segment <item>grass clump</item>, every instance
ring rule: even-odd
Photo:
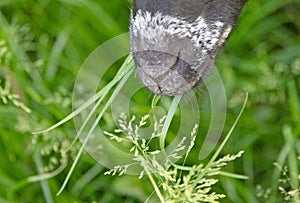
[[[241,114],[235,122],[232,128],[221,145],[213,156],[206,165],[201,163],[197,165],[190,166],[186,166],[185,162],[191,150],[194,146],[197,133],[198,125],[196,125],[190,134],[190,142],[186,144],[185,141],[188,137],[184,137],[171,152],[167,155],[163,148],[152,148],[150,143],[158,139],[163,139],[163,128],[168,125],[167,116],[157,119],[153,125],[153,132],[148,140],[144,139],[140,129],[146,125],[150,115],[145,115],[138,122],[135,116],[128,118],[125,114],[121,114],[118,120],[118,128],[112,133],[108,132],[104,132],[110,139],[120,144],[127,146],[129,151],[133,154],[133,163],[124,165],[118,165],[107,171],[104,175],[124,175],[130,166],[140,165],[142,168],[139,175],[139,179],[146,176],[150,181],[160,202],[168,202],[173,203],[178,202],[218,202],[218,200],[226,196],[223,194],[219,194],[213,191],[213,187],[218,181],[217,175],[225,175],[244,179],[247,177],[223,172],[220,170],[229,163],[242,156],[243,150],[233,155],[229,154],[217,159],[221,151],[231,134]],[[183,159],[183,165],[178,165],[171,160],[172,158]],[[185,150],[184,155],[179,155],[178,153]],[[170,111],[172,111],[172,107],[177,104],[173,102]],[[146,202],[152,200],[150,195]],[[243,108],[244,109],[246,103],[245,101]],[[163,157],[158,155],[163,154]]]
[[[65,117],[67,113],[72,111],[70,103],[74,82],[80,67],[90,53],[102,43],[124,32],[128,32],[131,0],[87,1],[1,0],[0,5],[0,68],[1,87],[5,93],[0,100],[0,202],[87,202],[143,202],[154,188],[147,183],[147,173],[142,179],[132,176],[125,175],[114,177],[102,174],[105,169],[86,153],[79,153],[80,161],[75,157],[83,143],[71,144],[76,133],[71,122],[64,125],[57,125],[55,131],[32,136],[32,130],[43,129]],[[249,92],[250,98],[244,115],[240,120],[222,154],[228,154],[245,150],[243,156],[229,165],[228,170],[246,174],[250,179],[239,181],[233,178],[216,177],[220,180],[212,188],[211,192],[226,194],[226,198],[215,200],[226,203],[239,202],[249,202],[253,203],[298,202],[299,160],[300,110],[300,61],[299,57],[300,49],[300,0],[252,0],[248,1],[235,30],[217,59],[216,64],[225,86],[228,102],[226,119],[228,124],[233,122],[243,98],[244,92]],[[205,114],[210,103],[204,105],[197,138],[185,163],[185,153],[179,163],[169,166],[168,171],[178,170],[176,178],[187,176],[191,167],[199,165],[196,152],[202,145],[202,138],[207,126]],[[165,127],[161,137],[165,136],[165,130],[169,130],[167,137],[160,142],[158,137],[152,139],[149,151],[161,150],[155,156],[158,163],[162,165],[160,156],[163,152],[164,140],[168,143],[176,124],[173,118],[173,125]],[[77,163],[76,170],[72,172],[70,182],[59,196],[55,195],[72,165]],[[112,133],[111,119],[105,113],[100,125],[108,131]],[[31,110],[30,114],[15,105],[8,99],[7,94],[21,102]],[[141,106],[137,104],[139,112],[130,112],[138,117],[135,121],[139,122],[140,115],[148,114],[148,104],[143,103],[144,111],[140,112]],[[185,149],[176,153],[182,155],[182,151],[187,152],[191,129],[187,129],[184,143]],[[168,197],[155,174],[151,173],[164,198]],[[97,102],[102,95],[89,101],[86,105]],[[184,164],[191,166],[184,170],[176,169]],[[109,83],[111,78],[104,78],[103,84]],[[149,94],[140,96],[143,102]],[[119,143],[112,141],[116,145],[127,142],[126,140]],[[205,92],[199,95],[201,101]],[[231,128],[225,123],[225,129]],[[65,152],[71,146],[72,151]],[[273,167],[274,161],[279,167]],[[8,102],[3,104],[3,98]],[[126,169],[130,171],[132,165]],[[96,110],[102,110],[101,106]]]

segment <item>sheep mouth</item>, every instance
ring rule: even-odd
[[[139,77],[145,86],[150,89],[154,93],[163,95],[172,96],[182,94],[187,92],[197,85],[201,79],[198,69],[193,68],[193,66],[182,58],[180,52],[177,54],[164,53],[159,51],[147,50],[148,51],[133,52],[134,59],[137,67],[137,72]]]

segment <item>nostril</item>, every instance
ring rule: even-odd
[[[174,70],[176,67],[177,66],[178,66],[180,59],[180,55],[179,57],[180,53],[181,52],[179,52],[176,58],[176,60],[174,64],[170,67],[170,70]]]

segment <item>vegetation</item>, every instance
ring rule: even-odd
[[[152,99],[153,95],[146,89],[139,90],[132,99],[129,111],[131,115],[121,114],[119,121],[115,123],[108,106],[116,88],[111,82],[116,74],[122,75],[117,82],[121,83],[126,74],[118,72],[121,66],[129,73],[132,68],[132,62],[129,55],[123,67],[124,57],[115,62],[110,70],[106,72],[96,88],[100,93],[97,98],[104,100],[94,109],[101,118],[99,124],[113,145],[132,152],[141,169],[137,171],[125,171],[136,175],[123,174],[124,168],[115,164],[109,167],[99,164],[97,159],[82,149],[83,144],[76,137],[78,130],[76,124],[70,121],[60,125],[49,131],[38,134],[31,133],[36,131],[46,129],[65,118],[70,112],[76,122],[72,101],[75,81],[84,62],[97,47],[108,40],[128,31],[131,1],[121,0],[99,1],[83,0],[61,0],[57,1],[41,0],[1,0],[0,5],[0,193],[0,202],[131,202],[158,201],[175,202],[184,197],[183,191],[203,185],[207,194],[214,195],[210,201],[231,202],[299,202],[300,196],[299,176],[300,150],[299,136],[300,132],[300,2],[296,0],[249,0],[243,12],[237,28],[218,57],[216,66],[221,76],[226,91],[227,107],[226,121],[222,137],[214,151],[204,160],[199,160],[198,155],[211,121],[209,96],[203,84],[196,91],[201,113],[199,127],[185,130],[186,152],[181,147],[178,141],[178,151],[172,155],[179,162],[158,162],[159,158],[156,149],[164,154],[164,147],[172,142],[178,130],[181,115],[172,98]],[[157,124],[150,142],[145,145],[145,141],[138,142],[128,136],[128,126],[135,125],[142,129],[152,125],[156,120]],[[249,94],[248,102],[238,122],[236,120],[243,105],[246,93]],[[154,167],[161,169],[158,174],[146,172]],[[106,93],[103,88],[107,83],[112,85]],[[203,169],[216,169],[213,178],[209,176],[212,171]],[[145,162],[145,157],[151,157],[152,162]],[[116,156],[112,163],[122,161]],[[154,118],[152,109],[160,115]],[[169,115],[160,113],[163,108]],[[92,122],[98,126],[96,119],[92,118]],[[198,176],[206,178],[198,181]],[[87,129],[82,129],[84,136]],[[59,191],[63,184],[65,189]],[[230,161],[226,167],[224,163]]]

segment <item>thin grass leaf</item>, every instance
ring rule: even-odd
[[[249,177],[244,175],[232,173],[221,171],[219,171],[218,174],[224,176],[236,179],[240,179],[245,180],[249,179]]]
[[[104,168],[104,167],[98,164],[97,164],[92,167],[80,177],[81,178],[77,180],[73,187],[71,191],[72,194],[79,194],[82,190],[83,192],[84,187],[91,182],[100,174],[101,174]]]
[[[299,94],[296,86],[296,82],[293,80],[292,80],[287,83],[288,88],[289,100],[288,100],[290,108],[290,111],[293,118],[295,122],[300,121],[300,107]]]
[[[63,183],[63,184],[57,194],[58,195],[63,191],[69,180],[73,172],[86,145],[92,133],[97,126],[103,115],[109,106],[113,101],[118,94],[121,89],[124,85],[133,71],[133,66],[129,66],[129,71],[126,75],[120,82],[107,102],[98,116],[93,125],[86,136],[78,153],[76,156],[74,161]],[[118,77],[119,77],[119,75],[115,76]]]
[[[216,160],[217,157],[220,153],[229,139],[239,120],[246,106],[248,99],[248,93],[246,93],[246,96],[243,105],[239,114],[232,126],[228,133],[223,141],[220,146],[214,154],[213,156],[208,163],[201,174],[198,176],[194,183],[194,187],[196,187],[197,183],[202,179],[206,171],[210,168],[212,163]]]
[[[276,202],[277,196],[277,189],[279,184],[278,180],[280,179],[281,171],[282,170],[274,170],[273,175],[271,188],[272,192],[270,198],[270,202]],[[281,167],[283,166],[286,159],[288,155],[290,147],[288,143],[285,143],[281,149],[279,153],[278,157],[276,161],[276,165],[279,165]]]
[[[69,26],[66,26],[59,34],[54,44],[50,54],[49,61],[49,62],[46,69],[45,75],[47,79],[47,80],[51,80],[55,79],[58,69],[59,60],[70,36],[71,32],[71,30]]]
[[[53,199],[49,185],[47,179],[44,179],[40,180],[40,182],[44,196],[46,203],[52,203],[54,202]],[[36,152],[34,157],[36,164],[39,173],[43,173],[42,169],[43,167],[42,159],[40,154],[38,153],[40,152]]]
[[[297,157],[295,150],[295,142],[294,137],[292,133],[291,127],[287,126],[285,126],[283,130],[283,134],[285,138],[285,139],[289,146],[288,161],[289,175],[291,188],[295,190],[299,188],[299,167]]]
[[[59,126],[73,118],[84,110],[91,105],[101,97],[104,98],[114,85],[118,82],[132,69],[132,65],[133,61],[131,54],[130,56],[128,56],[126,60],[116,75],[116,77],[111,81],[103,88],[97,93],[87,101],[83,104],[77,109],[60,121],[52,126],[44,130],[32,132],[32,134],[39,134],[46,133],[53,130]],[[93,113],[91,112],[88,116],[89,119]],[[104,99],[100,100],[102,101]]]
[[[182,96],[183,95],[177,95],[179,96],[175,96],[169,109],[164,125],[162,129],[162,132],[160,138],[160,147],[163,152],[164,150],[165,141],[167,133],[167,132],[170,126],[172,120],[174,116],[177,109],[179,103]]]

